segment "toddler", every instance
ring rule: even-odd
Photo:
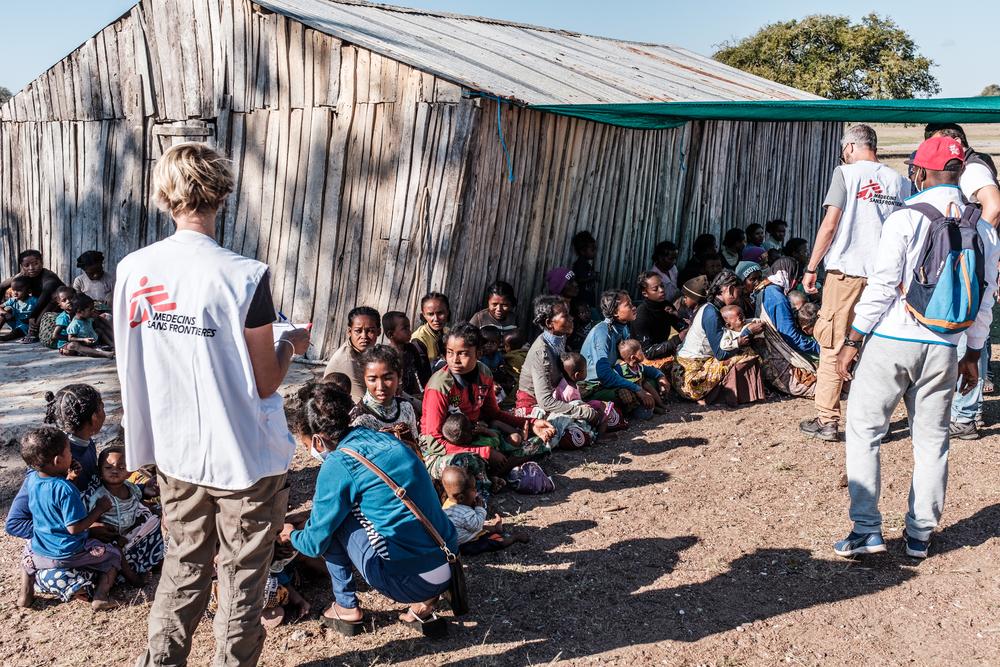
[[[591,307],[585,302],[580,300],[574,300],[571,304],[571,312],[574,322],[573,333],[568,336],[567,341],[567,348],[574,350],[580,350],[590,330],[593,326],[593,316]]]
[[[1,317],[0,326],[4,323],[9,325],[10,331],[0,336],[0,341],[10,341],[19,339],[27,335],[29,327],[28,316],[38,303],[37,297],[31,296],[28,280],[16,276],[12,281],[10,287],[13,296],[2,303],[0,310]]]
[[[441,473],[441,483],[444,493],[443,510],[456,528],[460,553],[464,555],[473,555],[501,550],[510,546],[516,542],[528,542],[527,536],[504,534],[501,516],[496,515],[491,523],[486,523],[487,511],[485,503],[476,488],[475,478],[462,468],[455,466],[446,466]]]
[[[59,347],[60,353],[67,356],[82,356],[97,357],[114,359],[113,342],[105,336],[99,336],[93,327],[93,320],[96,316],[95,301],[85,294],[78,293],[71,299],[71,310],[73,319],[66,328],[67,343]]]
[[[505,354],[507,347],[504,343],[504,350],[501,350],[502,341],[517,334],[509,334],[505,337],[497,326],[487,325],[479,329],[483,340],[480,360],[493,372],[494,382],[503,392],[498,392],[497,400],[501,407],[507,407],[508,399],[513,399],[517,386],[518,376],[508,367]]]
[[[164,555],[164,545],[160,520],[144,503],[144,491],[137,485],[128,481],[129,473],[126,464],[124,446],[113,445],[101,451],[98,461],[100,484],[87,498],[87,505],[92,510],[105,498],[113,507],[100,516],[100,521],[107,530],[110,537],[123,552],[126,564],[130,565],[137,574],[144,574],[163,561]]]
[[[24,554],[22,565],[24,570],[18,604],[25,607],[32,605],[34,594],[34,576],[37,571],[47,569],[83,569],[100,573],[91,606],[97,611],[114,607],[108,596],[119,570],[133,583],[140,583],[126,565],[118,548],[89,537],[88,529],[106,512],[112,508],[112,502],[108,497],[98,501],[90,512],[86,510],[80,492],[66,478],[72,464],[72,455],[69,441],[63,432],[49,425],[29,432],[22,441],[22,458],[35,472],[26,479],[33,526],[30,547]]]
[[[412,335],[410,320],[405,314],[399,311],[391,311],[384,314],[382,318],[382,327],[387,343],[396,350],[399,355],[402,366],[401,388],[406,398],[418,399],[423,393],[423,387],[429,379],[431,374],[430,367],[411,340]],[[419,417],[420,411],[420,400],[413,400],[412,403]]]
[[[799,309],[809,301],[805,293],[795,290],[791,290],[787,295],[791,309],[794,311]]]
[[[577,384],[587,379],[587,363],[585,358],[577,352],[568,352],[563,354],[561,358],[562,370],[562,380],[553,393],[555,399],[575,406],[584,402]],[[597,428],[597,433],[602,433],[608,430],[620,430],[626,428],[629,424],[620,415],[612,402],[592,400],[585,402],[601,414],[601,420]],[[595,437],[597,434],[589,434]]]
[[[657,414],[665,414],[665,404],[662,398],[669,394],[669,383],[664,374],[656,368],[643,364],[645,356],[638,340],[632,339],[624,339],[618,345],[619,359],[614,369],[626,380],[640,386],[654,398],[654,406],[653,411]]]
[[[819,307],[814,303],[810,302],[806,302],[795,310],[796,316],[796,321],[799,328],[806,336],[813,336],[815,325],[818,319]]]
[[[441,433],[448,442],[464,447],[486,447],[503,455],[504,461],[503,466],[493,466],[491,456],[488,462],[494,491],[501,489],[506,484],[498,475],[505,475],[512,468],[537,455],[550,452],[550,447],[536,436],[531,435],[530,426],[527,422],[522,432],[500,421],[493,421],[489,424],[481,422],[475,425],[465,414],[455,412],[448,415],[442,425]]]
[[[726,326],[719,346],[725,351],[737,351],[741,346],[741,340],[745,340],[744,346],[749,344],[749,340],[754,336],[748,325],[759,320],[754,319],[746,320],[742,308],[736,305],[723,306],[720,313]]]
[[[594,236],[588,231],[583,231],[576,234],[572,240],[572,246],[577,258],[572,267],[575,276],[580,290],[579,298],[592,307],[597,305],[597,287],[599,276],[595,270],[593,262],[597,253],[597,242]]]

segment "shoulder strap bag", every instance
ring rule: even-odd
[[[338,449],[361,463],[384,482],[418,520],[443,552],[450,567],[451,577],[448,595],[453,614],[457,617],[467,614],[469,610],[467,587],[463,566],[458,554],[452,552],[445,541],[417,505],[407,494],[405,489],[394,482],[386,473],[360,453],[345,447]]]

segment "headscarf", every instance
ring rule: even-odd
[[[550,270],[546,274],[546,281],[547,289],[550,294],[560,295],[567,284],[574,279],[575,275],[571,269],[564,267],[558,267]]]
[[[749,245],[744,248],[741,255],[741,259],[745,261],[755,262],[759,262],[760,258],[765,254],[766,250],[762,247]]]
[[[751,261],[742,261],[735,267],[735,273],[740,280],[745,281],[752,273],[764,270],[758,263]]]
[[[790,291],[799,277],[799,266],[797,261],[790,257],[783,257],[772,263],[767,279],[769,283],[779,286],[785,295]]]

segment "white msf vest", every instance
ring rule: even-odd
[[[840,167],[846,183],[846,199],[842,217],[824,261],[827,270],[836,270],[851,276],[867,277],[873,272],[883,223],[892,212],[903,205],[902,200],[909,195],[909,184],[898,172],[881,163],[862,161]]]
[[[163,474],[183,481],[226,490],[244,490],[262,478],[286,473],[296,448],[287,427],[280,394],[259,398],[244,335],[244,324],[253,295],[268,266],[226,250],[210,237],[191,231],[179,231],[173,236],[126,256],[118,266],[114,302],[114,331],[124,416],[126,455],[130,469],[154,463]]]

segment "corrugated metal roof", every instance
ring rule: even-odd
[[[473,90],[528,104],[577,104],[688,101],[783,100],[820,99],[814,95],[758,77],[681,48],[617,40],[491,19],[440,13],[345,0],[255,0],[255,4],[297,20],[320,31],[436,75]]]

